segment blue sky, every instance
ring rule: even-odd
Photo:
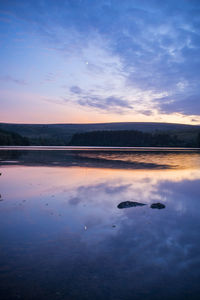
[[[139,121],[172,122],[200,124],[200,1],[190,0],[165,1],[153,0],[65,0],[60,1],[48,0],[39,1],[21,0],[5,0],[0,2],[0,64],[0,85],[1,89],[0,98],[1,107],[0,114],[0,121],[9,122],[46,123],[65,122],[88,122]]]

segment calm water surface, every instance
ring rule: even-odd
[[[175,299],[199,299],[200,285],[200,152],[184,150],[170,151],[140,150],[128,151],[105,149],[91,150],[91,149],[63,151],[47,149],[49,150],[4,149],[0,151],[0,226],[0,300],[14,300],[12,299],[84,300]],[[118,209],[118,204],[124,201],[134,201],[146,204],[146,206]],[[150,205],[157,202],[165,204],[165,209],[151,209]]]

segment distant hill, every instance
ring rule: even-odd
[[[66,145],[70,142],[73,135],[77,133],[87,132],[94,131],[103,131],[107,130],[111,131],[128,130],[135,130],[139,131],[152,133],[156,132],[159,133],[159,132],[171,134],[176,135],[180,140],[184,140],[188,143],[193,143],[197,138],[198,133],[200,130],[200,126],[180,124],[166,123],[132,122],[120,122],[118,123],[105,123],[83,124],[24,124],[4,123],[0,123],[0,129],[17,133],[24,137],[27,137],[30,141],[30,145]]]
[[[70,142],[70,145],[75,146],[94,146],[127,147],[187,147],[188,145],[181,141],[176,136],[165,133],[155,133],[144,132],[133,130],[122,130],[118,131],[94,131],[82,133],[78,133],[74,134]],[[196,143],[190,146],[197,147],[197,139]]]
[[[0,146],[4,145],[8,146],[15,145],[24,146],[28,146],[29,144],[29,139],[25,137],[23,137],[19,134],[17,133],[4,130],[0,129]]]

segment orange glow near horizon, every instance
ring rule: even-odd
[[[5,111],[0,113],[0,122],[5,123],[33,124],[48,124],[61,123],[65,124],[70,123],[82,124],[103,123],[108,123],[131,122],[143,122],[166,123],[174,123],[196,125],[200,125],[200,119],[194,119],[190,116],[184,116],[180,114],[174,114],[168,115],[164,114],[160,115],[158,114],[153,117],[152,116],[136,115],[123,115],[105,114],[95,111],[91,112],[85,111],[81,111],[81,109],[77,109],[73,108],[68,109],[64,107],[61,109],[49,109],[48,113],[41,111],[36,112],[32,111],[27,111],[25,112],[21,110],[16,112],[17,111],[9,112],[9,113]]]

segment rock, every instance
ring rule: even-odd
[[[152,209],[164,209],[165,207],[165,205],[161,203],[153,203],[151,206]]]
[[[128,201],[124,201],[126,202],[121,202],[117,207],[120,209],[134,207],[139,206],[143,206],[147,204],[145,204],[136,202]]]

